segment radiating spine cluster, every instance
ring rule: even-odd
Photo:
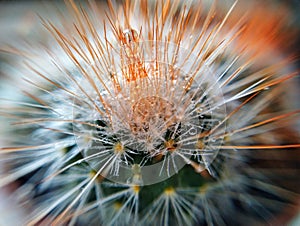
[[[285,86],[297,73],[288,71],[289,60],[276,60],[264,64],[256,61],[266,54],[245,37],[251,24],[251,15],[245,15],[236,20],[234,11],[239,3],[235,1],[225,14],[217,7],[221,4],[215,0],[207,11],[201,1],[141,1],[125,1],[121,6],[108,0],[106,17],[95,2],[80,7],[72,1],[67,3],[71,21],[61,20],[62,29],[42,18],[45,26],[54,39],[54,47],[41,50],[46,52],[51,69],[39,67],[39,62],[27,58],[25,63],[28,69],[25,81],[32,91],[24,91],[24,99],[15,102],[15,106],[0,111],[0,115],[11,119],[11,128],[14,134],[10,147],[0,147],[0,161],[5,166],[0,181],[0,187],[17,183],[16,193],[22,207],[30,208],[32,212],[25,221],[27,225],[49,224],[54,225],[168,225],[228,225],[255,224],[259,222],[270,222],[298,198],[299,185],[284,188],[281,181],[272,180],[276,175],[276,166],[264,168],[265,153],[272,153],[266,157],[281,160],[283,171],[291,168],[287,162],[298,161],[297,150],[300,146],[297,142],[297,134],[290,126],[299,116],[300,110],[287,112],[282,104],[274,102]],[[283,125],[291,136],[289,140],[282,138],[276,129]],[[271,34],[263,41],[275,38]],[[292,152],[291,156],[280,151]]]

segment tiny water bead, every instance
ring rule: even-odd
[[[121,43],[125,45],[128,45],[133,42],[138,42],[139,38],[139,34],[138,33],[135,29],[131,28],[123,30],[123,31],[121,35]]]

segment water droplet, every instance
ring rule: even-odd
[[[123,30],[123,34],[122,41],[124,44],[130,44],[132,42],[137,42],[138,40],[138,33],[135,29],[129,28],[131,29],[127,29]]]
[[[189,134],[192,135],[198,134],[197,133],[197,129],[193,127],[189,130]]]

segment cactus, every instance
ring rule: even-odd
[[[17,185],[13,190],[22,208],[30,210],[24,221],[25,225],[235,225],[282,224],[277,217],[296,204],[300,187],[290,169],[300,172],[295,164],[299,163],[297,152],[300,146],[296,141],[299,137],[292,124],[299,118],[299,110],[287,111],[288,107],[278,98],[292,82],[296,74],[290,69],[291,61],[280,56],[276,57],[274,49],[278,48],[280,27],[279,21],[270,12],[267,20],[253,28],[253,23],[261,17],[259,10],[242,16],[243,8],[237,1],[223,12],[221,3],[213,2],[208,8],[201,1],[144,1],[125,1],[122,5],[109,1],[104,9],[94,3],[78,5],[72,1],[66,3],[69,10],[67,16],[61,18],[60,24],[56,25],[44,18],[40,19],[53,39],[46,48],[36,45],[32,49],[6,50],[19,54],[27,69],[23,73],[26,86],[21,101],[10,102],[10,106],[3,100],[1,115],[11,123],[9,127],[10,146],[0,147],[0,159],[4,167],[0,180],[0,186]],[[38,51],[40,57],[35,57],[22,51]],[[273,23],[279,24],[268,32],[267,27]],[[261,37],[251,37],[255,30]]]

